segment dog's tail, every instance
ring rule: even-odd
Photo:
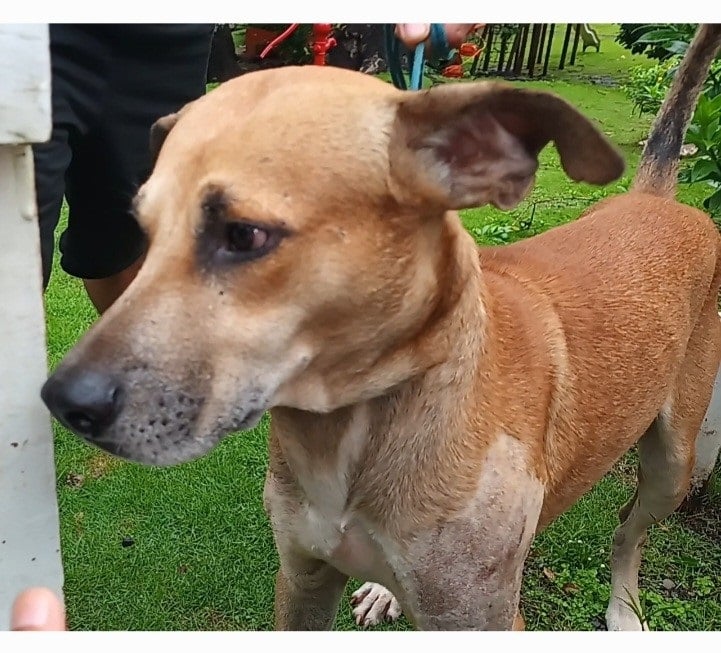
[[[676,190],[679,158],[683,141],[712,62],[721,45],[721,24],[700,25],[681,63],[668,92],[651,128],[633,184],[635,190],[663,197],[674,197]]]

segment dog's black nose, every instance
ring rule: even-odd
[[[121,408],[123,393],[121,386],[113,377],[96,371],[78,368],[71,368],[52,375],[44,384],[41,391],[41,397],[52,414],[62,423],[77,434],[89,437],[96,437],[115,420]]]

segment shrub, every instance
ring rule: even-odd
[[[637,66],[630,69],[628,81],[621,87],[626,95],[634,104],[634,108],[641,114],[645,113],[654,114],[658,111],[681,61],[681,57],[675,56],[652,66]],[[716,59],[713,63],[704,86],[703,95],[713,98],[721,94],[721,59]]]
[[[673,57],[649,67],[643,66],[637,66],[630,69],[628,82],[622,87],[628,98],[632,101],[634,108],[640,115],[645,113],[654,114],[658,111],[671,83],[680,61],[680,57]]]
[[[620,24],[616,40],[635,54],[645,54],[650,58],[663,61],[675,55],[682,55],[686,50],[695,32],[697,25],[693,24]]]
[[[693,120],[688,130],[686,140],[696,146],[698,150],[691,165],[683,170],[680,175],[680,181],[687,183],[703,182],[713,188],[713,193],[703,201],[703,206],[717,222],[721,222],[721,93],[712,98],[705,94],[700,97]]]

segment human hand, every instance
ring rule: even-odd
[[[12,608],[10,629],[14,631],[60,631],[67,630],[65,619],[65,610],[61,601],[54,592],[47,588],[41,587],[24,590],[16,598]]]
[[[397,24],[395,31],[396,35],[407,47],[412,48],[429,38],[430,32],[430,24]],[[444,27],[450,48],[456,48],[460,46],[471,32],[475,31],[484,27],[484,24],[444,24]]]

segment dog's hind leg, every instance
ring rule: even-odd
[[[611,564],[612,579],[611,596],[606,616],[608,630],[642,630],[638,590],[638,570],[648,527],[672,513],[681,503],[688,491],[694,462],[696,437],[710,399],[714,378],[718,368],[719,346],[721,335],[714,302],[706,307],[689,341],[685,359],[667,403],[638,443],[639,462],[638,485],[634,498],[620,510],[621,525],[615,531]]]
[[[614,535],[611,564],[611,596],[606,613],[607,630],[642,630],[638,586],[638,573],[648,527],[672,513],[681,502],[686,494],[690,479],[692,448],[689,437],[678,436],[675,430],[667,423],[667,418],[659,416],[639,441],[639,454],[638,487],[632,500],[622,508],[619,514],[621,522]]]

